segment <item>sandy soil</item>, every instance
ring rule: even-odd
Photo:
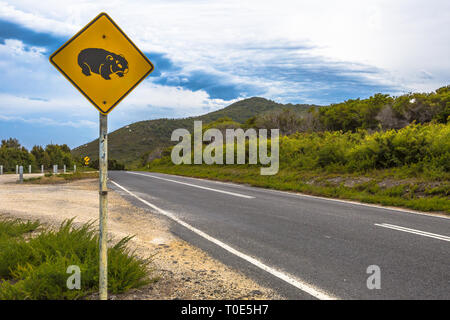
[[[113,191],[109,193],[109,236],[116,240],[128,235],[136,235],[129,244],[141,258],[152,257],[153,275],[161,277],[158,282],[142,288],[133,290],[125,294],[109,297],[113,299],[283,299],[270,289],[262,287],[239,272],[228,267],[211,257],[201,250],[176,237],[169,232],[167,224],[158,214],[135,207]],[[75,217],[75,223],[83,223],[98,219],[98,188],[96,180],[83,180],[66,184],[50,185],[38,185],[16,184],[17,175],[2,175],[0,179],[0,215],[25,219],[38,219],[43,223],[56,226],[66,219]],[[25,178],[40,175],[25,175]]]

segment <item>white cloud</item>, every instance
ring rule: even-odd
[[[65,121],[57,120],[43,117],[37,118],[26,118],[14,116],[6,116],[0,115],[0,120],[5,121],[12,121],[17,122],[17,121],[26,123],[31,124],[38,124],[46,126],[59,126],[64,127],[85,128],[95,128],[99,125],[95,122],[87,120]]]
[[[385,0],[359,1],[288,1],[238,0],[180,1],[146,0],[132,1],[107,0],[91,1],[59,1],[12,0],[0,2],[0,18],[15,22],[33,30],[70,37],[101,11],[108,12],[141,49],[151,52],[164,52],[181,70],[178,76],[182,78],[199,69],[217,76],[232,84],[253,85],[263,89],[267,98],[289,102],[289,97],[297,96],[306,103],[320,103],[321,97],[311,98],[314,90],[326,90],[326,84],[315,82],[305,75],[295,79],[274,78],[264,69],[270,66],[292,68],[299,64],[312,70],[341,67],[341,75],[369,67],[377,71],[372,73],[362,72],[358,76],[368,83],[403,88],[403,91],[429,91],[448,83],[450,76],[450,42],[447,26],[450,19],[450,3],[446,1],[389,1]],[[0,98],[0,114],[38,118],[35,113],[50,119],[62,119],[66,116],[81,120],[96,121],[96,110],[54,70],[45,57],[43,48],[28,47],[19,41],[8,40],[0,46],[0,71],[2,75],[2,87]],[[116,124],[161,116],[162,110],[173,116],[193,115],[215,110],[233,101],[211,99],[204,90],[193,91],[181,88],[162,86],[145,81],[110,115]]]
[[[273,1],[129,1],[54,1],[38,2],[31,0],[15,0],[13,4],[1,3],[0,17],[11,19],[34,29],[67,35],[71,35],[101,11],[107,11],[140,46],[147,50],[166,52],[177,62],[194,67],[209,67],[212,61],[231,64],[235,48],[253,43],[277,44],[281,42],[313,45],[312,53],[337,60],[358,62],[405,74],[402,80],[407,86],[409,79],[415,74],[407,73],[408,69],[419,67],[431,71],[449,63],[447,57],[450,52],[449,37],[445,31],[449,20],[450,5],[448,1],[384,1],[278,1],[275,6]]]
[[[0,71],[2,78],[3,93],[0,91],[0,120],[7,121],[18,121],[26,123],[39,123],[44,125],[82,127],[92,128],[97,122],[98,113],[93,106],[58,73],[48,62],[44,55],[45,49],[37,47],[29,47],[17,40],[6,40],[4,44],[0,44]],[[181,88],[158,85],[150,82],[144,82],[133,91],[116,109],[111,115],[111,129],[115,129],[131,122],[156,118],[164,116],[177,117],[196,115],[216,110],[234,102],[217,99],[210,99],[207,93],[201,90],[195,92]]]
[[[124,105],[131,107],[136,106],[142,106],[171,107],[181,110],[190,110],[208,107],[209,108],[219,108],[225,106],[234,101],[228,101],[220,99],[210,99],[209,95],[204,90],[199,90],[194,92],[180,87],[172,87],[159,85],[149,82],[145,82],[135,89],[135,91],[124,101]]]
[[[164,52],[186,71],[209,68],[217,71],[220,66],[231,66],[240,59],[252,59],[256,66],[258,62],[245,47],[253,44],[271,46],[291,44],[312,46],[307,51],[309,55],[335,61],[349,61],[373,66],[385,71],[377,81],[384,83],[395,83],[406,90],[430,90],[446,83],[450,77],[450,72],[435,72],[442,69],[450,71],[450,37],[446,31],[450,15],[450,2],[443,0],[422,1],[418,0],[399,0],[395,1],[381,0],[361,1],[357,0],[335,1],[296,1],[281,0],[276,2],[259,0],[242,1],[238,0],[182,1],[126,1],[110,0],[88,1],[55,1],[14,0],[8,3],[0,3],[0,17],[10,19],[37,30],[70,36],[101,11],[107,11],[141,48],[148,51]],[[420,76],[422,69],[434,76],[425,81]],[[235,79],[242,82],[247,79]]]
[[[48,11],[45,15],[35,14],[36,11],[29,12],[28,10],[18,10],[15,5],[20,4],[19,2],[12,4],[4,1],[0,1],[0,17],[6,20],[14,21],[15,22],[38,32],[46,32],[55,34],[66,35],[74,32],[78,27],[70,21],[73,21],[73,16],[65,20],[55,19],[51,17],[44,17],[53,12],[51,8],[47,7]],[[24,4],[30,8],[34,5],[44,7],[50,3],[50,0],[44,3],[41,1],[34,1],[30,3],[23,2],[22,5]],[[60,6],[63,3],[59,2]]]

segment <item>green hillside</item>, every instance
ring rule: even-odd
[[[376,94],[366,99],[353,99],[319,108],[312,108],[300,115],[288,108],[269,112],[252,117],[244,123],[233,122],[228,119],[213,122],[208,126],[220,129],[231,127],[270,129],[279,129],[279,162],[273,175],[261,175],[261,164],[249,164],[249,153],[245,154],[244,164],[225,164],[230,155],[236,159],[237,148],[228,148],[224,141],[221,164],[173,164],[170,149],[163,153],[161,157],[148,162],[140,169],[157,172],[249,184],[254,186],[305,193],[314,195],[410,208],[423,211],[438,211],[450,215],[450,86],[446,86],[429,93],[410,93],[395,97],[385,94]],[[193,163],[193,149],[190,163]]]
[[[306,105],[280,104],[273,101],[258,97],[254,97],[236,102],[225,108],[203,115],[195,117],[178,119],[161,119],[141,121],[123,127],[109,134],[109,157],[129,164],[136,161],[140,160],[144,154],[150,154],[153,152],[159,152],[165,147],[171,145],[170,138],[172,131],[178,128],[185,128],[192,131],[194,120],[202,120],[205,124],[224,117],[228,117],[237,122],[244,123],[248,118],[268,112],[287,108],[302,113],[307,111],[312,105]],[[76,157],[87,156],[94,160],[98,158],[98,139],[89,143],[78,147],[72,150],[72,154]]]

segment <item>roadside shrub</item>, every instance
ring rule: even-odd
[[[40,264],[35,266],[30,264],[20,265],[13,271],[13,279],[20,279],[15,283],[5,281],[0,284],[0,300],[26,300],[30,299],[39,300],[45,300],[78,299],[88,294],[93,292],[94,283],[86,283],[84,274],[87,270],[85,265],[81,265],[80,261],[73,260],[73,257],[57,256],[51,256]],[[82,278],[82,286],[81,290],[68,290],[65,283],[70,275],[66,273],[67,266],[75,264],[80,266]]]
[[[16,237],[33,231],[37,229],[40,225],[39,221],[23,221],[19,219],[0,219],[0,238],[7,238]]]
[[[324,170],[328,172],[337,172],[356,173],[379,169],[401,168],[408,176],[427,175],[436,178],[450,172],[450,124],[413,124],[398,130],[378,131],[372,133],[366,130],[360,129],[355,132],[346,131],[299,133],[280,137],[280,168],[300,170]],[[163,165],[173,165],[170,159],[170,148],[163,153],[161,158],[153,160],[148,168]],[[248,142],[246,142],[246,163],[248,160]],[[226,149],[224,144],[224,158]],[[235,153],[237,149],[235,145]]]
[[[280,139],[280,162],[283,167],[303,169],[325,168],[339,171],[354,172],[365,171],[373,169],[383,169],[399,167],[408,167],[419,172],[433,172],[437,174],[450,171],[450,124],[412,124],[399,130],[390,130],[383,132],[375,132],[371,134],[365,130],[360,130],[354,133],[348,132],[299,133]]]
[[[85,224],[79,227],[73,226],[73,220],[65,220],[57,230],[44,229],[40,234],[27,241],[21,237],[13,241],[0,241],[0,278],[4,278],[0,285],[0,299],[78,299],[98,290],[98,264],[99,260],[98,237],[92,223]],[[126,237],[108,249],[108,290],[112,293],[120,293],[132,288],[144,285],[154,280],[149,278],[148,264],[150,260],[142,260],[127,248],[127,244],[132,237]],[[76,265],[80,267],[81,273],[81,290],[69,290],[66,285],[67,278],[71,276],[65,272],[70,265]]]

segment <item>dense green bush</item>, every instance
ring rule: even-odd
[[[19,235],[34,230],[37,226],[35,222],[5,221],[0,221],[0,231],[9,230],[9,236],[2,232],[3,236],[0,239],[0,299],[75,299],[83,297],[98,290],[98,235],[90,223],[75,228],[71,219],[62,223],[59,229],[55,231],[44,229],[36,236],[27,240]],[[149,261],[138,259],[126,246],[131,237],[126,237],[108,249],[108,288],[111,293],[119,293],[149,283],[147,267]],[[67,278],[71,276],[65,272],[70,265],[76,265],[80,267],[81,273],[81,290],[69,290],[66,285]]]
[[[33,231],[39,227],[39,222],[27,221],[22,221],[18,219],[0,219],[0,240],[8,238],[14,238]]]
[[[280,142],[280,163],[283,167],[310,168],[320,168],[337,169],[347,172],[354,172],[397,167],[412,166],[418,171],[427,170],[436,173],[450,171],[450,124],[412,124],[402,129],[396,130],[381,131],[370,134],[364,130],[360,130],[356,133],[346,132],[298,133],[289,137],[281,137]]]
[[[450,124],[431,123],[427,124],[413,124],[398,130],[378,131],[371,133],[366,130],[361,129],[356,132],[345,132],[339,131],[329,132],[297,133],[290,136],[280,136],[280,168],[284,168],[300,170],[324,169],[330,172],[363,172],[376,169],[400,168],[407,168],[411,176],[424,173],[437,177],[450,171]],[[149,166],[162,165],[171,165],[170,148],[162,154],[162,158],[153,161]],[[246,146],[246,163],[248,163],[248,140]],[[225,164],[226,150],[225,144],[223,150]]]

